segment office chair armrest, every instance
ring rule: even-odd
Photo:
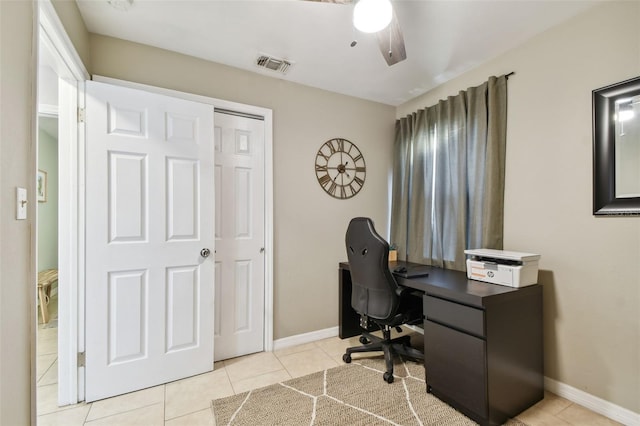
[[[410,296],[416,296],[421,297],[423,293],[417,290],[413,289],[412,288],[399,285],[396,291],[397,296],[402,299],[402,298]]]

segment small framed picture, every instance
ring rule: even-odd
[[[47,172],[42,170],[38,170],[37,177],[37,186],[36,184],[37,200],[39,202],[47,202]]]

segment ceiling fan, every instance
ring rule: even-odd
[[[381,53],[389,66],[393,65],[406,59],[407,57],[402,32],[394,10],[391,4],[390,0],[307,0],[312,1],[345,5],[355,3],[354,12],[354,25],[358,30],[368,33],[375,33]],[[352,41],[351,46],[355,46],[356,42]]]

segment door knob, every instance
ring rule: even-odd
[[[200,251],[200,255],[204,258],[208,257],[210,254],[210,250],[208,248],[204,248]]]

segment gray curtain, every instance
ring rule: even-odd
[[[465,270],[465,248],[490,248],[501,249],[503,245],[503,222],[507,89],[506,76],[492,77],[480,86],[471,88],[425,109],[416,112],[396,122],[391,221],[391,241],[398,245],[401,257],[409,261],[433,265],[450,269]]]

